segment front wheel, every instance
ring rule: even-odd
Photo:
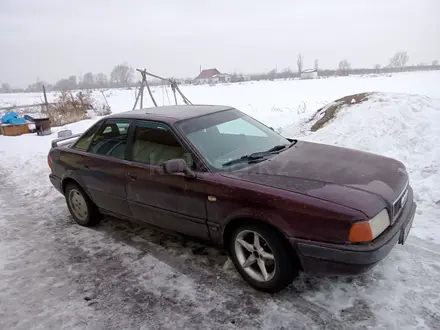
[[[81,187],[75,183],[68,183],[68,184],[65,190],[65,196],[67,205],[70,212],[75,221],[80,225],[89,227],[97,224],[100,222],[101,216],[97,207],[85,193]]]
[[[237,270],[246,281],[258,290],[273,293],[279,292],[291,283],[297,276],[299,272],[299,265],[295,262],[295,258],[291,255],[291,251],[287,249],[280,236],[274,229],[260,225],[244,225],[235,229],[229,242],[228,249],[232,260]]]

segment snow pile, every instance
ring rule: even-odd
[[[406,166],[410,176],[410,182],[414,189],[416,202],[418,203],[418,212],[411,235],[415,235],[421,238],[430,238],[440,243],[440,186],[440,118],[440,99],[434,99],[426,96],[392,93],[373,93],[364,102],[343,107],[336,115],[335,119],[331,120],[315,133],[310,132],[313,121],[308,123],[304,120],[282,129],[282,133],[287,136],[362,150],[379,154],[401,160]]]

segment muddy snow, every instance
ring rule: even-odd
[[[76,225],[69,214],[63,198],[49,183],[46,157],[52,136],[38,137],[32,134],[15,137],[0,137],[0,329],[7,329],[253,329],[348,329],[359,328],[392,329],[437,328],[440,323],[440,227],[440,178],[439,174],[440,104],[440,74],[435,72],[394,75],[390,77],[350,77],[323,79],[315,81],[281,81],[212,86],[182,87],[183,92],[195,103],[216,103],[233,105],[291,137],[361,149],[397,158],[407,165],[418,206],[418,210],[410,236],[404,246],[396,246],[388,257],[366,274],[355,277],[316,277],[303,275],[283,293],[272,296],[252,290],[237,274],[223,251],[178,237],[158,232],[140,224],[107,217],[97,228],[89,229]],[[379,91],[367,101],[339,112],[335,118],[315,133],[311,133],[309,120],[322,105],[349,94]],[[106,91],[113,112],[132,109],[134,91]],[[0,103],[26,104],[34,97],[31,93],[0,96]],[[73,132],[80,132],[92,124],[94,119],[69,125]],[[161,95],[162,89],[155,89],[155,95]]]

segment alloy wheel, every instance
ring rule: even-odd
[[[235,240],[235,253],[239,263],[245,272],[253,279],[260,282],[268,282],[274,277],[276,269],[276,260],[272,250],[268,243],[261,235],[254,231],[250,230],[242,230],[237,236]]]

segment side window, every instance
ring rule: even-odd
[[[119,128],[119,132],[122,134],[123,133],[128,133],[128,130],[130,123],[122,123],[116,122],[117,127]],[[112,127],[109,125],[104,129],[102,133],[105,134],[110,133],[112,131]]]
[[[135,129],[135,133],[133,141],[132,160],[136,162],[155,165],[159,165],[168,160],[179,158],[184,159],[187,163],[189,167],[193,167],[193,162],[189,153],[185,151],[185,150],[176,139],[168,126],[160,123],[148,122],[138,122]]]
[[[95,135],[92,141],[88,150],[91,153],[112,157],[120,159],[124,159],[126,147],[127,145],[128,131],[131,121],[123,119],[110,119],[103,124],[99,133]]]
[[[88,148],[95,135],[99,129],[101,125],[101,123],[97,123],[88,130],[83,136],[79,138],[73,146],[72,148],[79,151],[87,151]]]

